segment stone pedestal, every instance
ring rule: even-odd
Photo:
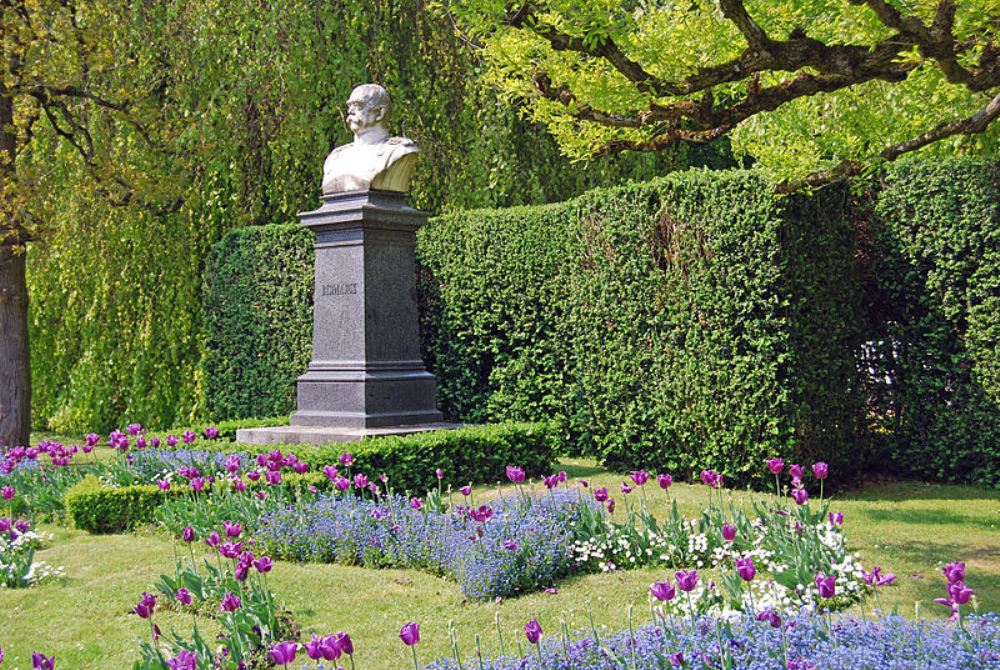
[[[420,359],[416,290],[415,231],[426,222],[427,215],[405,205],[403,193],[370,190],[326,195],[320,209],[300,214],[301,223],[316,233],[313,355],[307,371],[298,381],[298,411],[291,417],[292,426],[333,426],[355,430],[442,422],[442,415],[435,406],[435,381]]]

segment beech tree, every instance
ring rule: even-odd
[[[995,151],[998,137],[995,121],[1000,114],[1000,2],[994,0],[629,0],[451,0],[446,7],[470,40],[481,48],[493,84],[534,120],[545,123],[568,155],[581,159],[627,151],[656,151],[681,142],[707,143],[728,135],[737,157],[749,157],[786,191],[825,184],[911,152],[968,153]]]

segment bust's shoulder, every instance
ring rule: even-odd
[[[392,146],[398,146],[402,148],[413,149],[417,149],[417,143],[410,139],[405,137],[390,137],[384,141],[385,143]]]

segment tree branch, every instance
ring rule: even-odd
[[[978,134],[986,131],[990,124],[1000,116],[1000,93],[985,107],[969,117],[940,123],[930,130],[918,136],[887,147],[880,152],[879,158],[889,162],[904,154],[911,152],[947,137],[961,134],[968,135]],[[785,181],[778,185],[777,192],[786,194],[805,188],[813,188],[825,185],[842,178],[854,176],[860,173],[866,166],[862,163],[844,160],[834,168],[815,172],[801,179]]]

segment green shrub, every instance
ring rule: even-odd
[[[74,527],[94,533],[114,533],[132,529],[153,520],[155,510],[167,496],[173,495],[175,492],[164,492],[154,485],[137,485],[115,488],[105,488],[95,476],[88,476],[66,491],[64,501],[67,514]]]
[[[1000,485],[1000,163],[995,159],[967,159],[935,162],[909,160],[888,167],[871,185],[857,207],[870,241],[864,250],[871,279],[869,306],[871,322],[866,366],[874,370],[867,380],[875,427],[884,437],[896,471],[906,475]]]
[[[206,264],[203,299],[205,312],[206,350],[204,361],[206,401],[210,417],[217,420],[250,417],[267,417],[289,413],[296,405],[296,380],[309,364],[312,332],[312,277],[314,258],[312,233],[299,225],[265,225],[232,230],[214,246]],[[286,281],[291,277],[299,281]]]
[[[288,445],[253,445],[220,440],[208,441],[201,439],[191,446],[195,449],[244,453],[252,456],[278,449],[293,453],[315,470],[330,464],[338,465],[341,454],[349,451],[355,458],[354,472],[364,472],[371,476],[386,474],[393,489],[420,492],[436,486],[435,470],[440,467],[445,473],[445,483],[456,487],[468,483],[488,483],[504,479],[506,465],[520,465],[530,476],[546,473],[562,446],[557,426],[545,423],[502,423],[493,425],[471,426],[450,430],[431,431],[398,436],[371,437],[357,443],[331,443],[327,445],[300,444]]]
[[[776,198],[769,185],[746,172],[712,173],[693,171],[626,187],[593,191],[566,203],[544,207],[465,212],[438,218],[419,233],[418,253],[423,267],[421,289],[429,303],[423,318],[428,363],[438,378],[440,408],[453,418],[479,421],[554,416],[563,423],[576,450],[622,468],[645,466],[685,474],[712,467],[742,481],[758,475],[763,459],[777,455],[796,460],[820,459],[853,468],[864,448],[853,362],[858,295],[849,276],[854,238],[846,220],[846,193],[835,189],[813,198]]]
[[[176,427],[163,431],[156,431],[149,433],[149,437],[157,436],[162,441],[168,435],[172,434],[181,437],[185,431],[190,430],[198,436],[199,440],[203,442],[205,430],[210,426],[214,426],[218,431],[217,439],[225,441],[236,441],[236,431],[240,429],[273,426],[289,425],[289,415],[284,416],[258,419],[254,418],[244,418],[194,424],[182,427]]]

